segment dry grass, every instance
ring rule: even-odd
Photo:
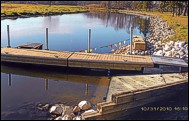
[[[55,14],[72,13],[85,12],[87,11],[84,7],[80,6],[76,6],[60,5],[51,5],[53,6],[45,5],[41,5],[25,4],[1,4],[1,17],[10,16],[14,16],[31,15],[44,15]]]

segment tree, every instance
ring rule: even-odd
[[[186,16],[186,12],[188,16],[188,1],[183,1],[184,5],[184,10],[183,8],[182,15],[185,16]]]

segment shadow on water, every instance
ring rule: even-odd
[[[52,67],[54,68],[48,67],[24,64],[25,65],[19,66],[17,64],[3,63],[1,65],[1,106],[1,112],[2,110],[1,117],[3,119],[47,119],[47,113],[38,111],[35,106],[39,103],[48,103],[50,104],[61,103],[72,106],[76,105],[82,100],[86,100],[91,101],[92,105],[96,105],[99,102],[105,101],[107,91],[110,80],[110,77],[102,74],[98,75],[90,72],[90,76],[87,70],[74,69],[74,71],[59,67]],[[79,75],[79,71],[83,73],[83,75]],[[98,73],[104,72],[103,70]]]
[[[2,72],[12,73],[16,73],[18,72],[14,70],[25,70],[21,72],[24,73],[28,71],[28,70],[35,73],[36,74],[40,73],[44,73],[51,74],[53,73],[57,75],[50,75],[53,76],[56,78],[59,75],[73,75],[94,76],[113,76],[135,74],[142,74],[142,72],[140,71],[135,71],[117,70],[100,69],[96,69],[78,68],[69,68],[65,67],[55,66],[48,65],[48,66],[43,65],[25,64],[9,63],[5,62],[7,63],[2,62],[2,64],[1,68]],[[34,75],[34,74],[30,74],[32,75]],[[44,75],[47,76],[49,75]],[[29,74],[31,73],[27,73]],[[42,74],[41,76],[43,76]]]
[[[10,86],[14,87],[16,79],[11,83],[12,75],[19,75],[19,80],[22,80],[22,76],[25,76],[35,78],[42,78],[43,82],[43,90],[55,90],[52,88],[60,88],[56,85],[52,86],[52,82],[57,81],[55,80],[66,82],[65,84],[68,88],[63,89],[64,92],[70,90],[69,96],[64,94],[58,95],[53,95],[59,98],[54,101],[50,101],[53,103],[57,101],[64,100],[68,104],[72,105],[78,103],[82,99],[86,99],[90,100],[94,105],[98,102],[106,101],[102,98],[106,97],[107,92],[109,83],[111,79],[111,76],[122,75],[126,75],[133,74],[133,72],[120,71],[110,70],[112,74],[108,76],[108,70],[95,70],[76,68],[51,67],[36,65],[30,65],[26,64],[22,65],[15,64],[5,63],[1,63],[1,72],[7,74],[9,87]],[[185,120],[189,118],[187,113],[188,109],[188,88],[178,94],[168,99],[149,104],[138,108],[131,114],[127,116],[120,118],[123,120],[127,119],[131,120],[156,119],[173,119],[175,120],[180,119]],[[23,116],[24,111],[31,113],[36,113],[34,105],[36,105],[35,100],[31,100],[35,103],[29,103],[24,106],[26,104],[24,103],[19,106],[16,106],[11,109],[12,112],[7,113],[3,112],[4,113],[0,115],[5,119],[47,119],[48,115],[47,113],[38,112],[38,114],[29,115]],[[141,109],[142,107],[161,108],[172,108],[172,111],[142,111]],[[83,94],[79,93],[79,97],[73,98],[75,91],[83,90]],[[78,89],[73,88],[74,83],[78,83],[83,85],[84,89],[80,89],[80,85],[76,85]],[[141,72],[134,72],[137,74],[141,74]],[[88,98],[84,96],[88,93]],[[52,93],[57,93],[57,91],[53,91]],[[72,103],[68,103],[71,99]],[[7,118],[7,115],[12,117]],[[31,81],[35,81],[32,78]],[[23,81],[29,81],[28,79]],[[90,91],[87,93],[87,89]],[[35,86],[34,84],[30,86]],[[90,87],[85,87],[88,85]],[[185,110],[182,109],[185,108]]]

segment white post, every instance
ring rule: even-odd
[[[46,28],[46,50],[49,50],[48,45],[48,28]]]
[[[88,53],[90,53],[90,48],[91,36],[91,29],[89,29],[88,32]]]
[[[133,33],[133,27],[131,25],[130,30],[130,54],[132,54],[132,45]]]
[[[8,48],[12,47],[10,45],[10,34],[9,29],[9,25],[7,25],[7,30],[8,40],[8,44],[7,48]]]

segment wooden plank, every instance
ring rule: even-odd
[[[2,52],[1,53],[2,56],[4,56],[3,54],[13,55],[17,56],[21,55],[20,56],[26,57],[26,56],[34,58],[36,57],[53,58],[55,59],[62,58],[68,59],[69,63],[68,67],[69,66],[72,67],[76,66],[75,67],[94,68],[108,69],[127,70],[137,70],[137,71],[141,70],[141,66],[145,66],[145,67],[149,66],[153,66],[153,65],[152,61],[148,63],[141,62],[146,59],[149,60],[150,57],[142,57],[136,56],[138,57],[132,56],[119,55],[109,54],[103,54],[85,53],[80,53],[64,52],[54,51],[40,50],[42,51],[32,49],[30,50],[23,49],[9,48],[1,48]],[[123,58],[127,58],[128,59],[132,61],[125,62],[124,63]],[[115,61],[116,58],[119,58],[120,60]]]

